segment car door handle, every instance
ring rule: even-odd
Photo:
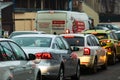
[[[16,68],[12,66],[8,68],[10,69],[11,70],[15,69]]]

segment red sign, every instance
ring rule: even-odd
[[[76,21],[76,19],[73,23],[72,29],[73,31],[73,33],[80,32],[85,29],[85,25],[84,22],[80,21]]]
[[[52,24],[65,24],[65,21],[63,20],[54,20],[53,19]]]

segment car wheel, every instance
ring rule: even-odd
[[[95,58],[94,62],[93,67],[89,69],[89,72],[92,73],[96,73],[97,71],[97,60]]]
[[[42,80],[41,77],[40,71],[37,75],[37,76],[36,80]]]
[[[109,62],[110,64],[114,65],[116,62],[116,57],[115,53],[113,53]]]
[[[73,80],[80,80],[80,67],[79,63],[76,70],[76,74],[70,78]]]
[[[108,62],[104,63],[101,67],[102,70],[106,70],[107,68],[107,63]]]
[[[64,71],[61,67],[60,69],[58,79],[59,80],[64,80]]]
[[[102,66],[101,64],[101,69],[104,70],[106,70],[108,65],[107,60],[108,62],[108,59],[106,55],[106,60],[104,64]]]

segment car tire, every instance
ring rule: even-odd
[[[102,70],[106,70],[107,68],[107,63],[108,62],[104,63],[101,67]]]
[[[80,65],[79,63],[76,70],[76,74],[70,78],[72,79],[70,80],[80,80]]]
[[[111,56],[110,61],[109,59],[109,64],[113,65],[116,64],[116,58],[115,51]]]
[[[95,73],[97,72],[97,59],[95,59],[94,62],[93,66],[91,66],[93,67],[89,69],[89,72],[94,74]]]
[[[58,78],[57,80],[64,80],[64,72],[63,68],[60,68]]]
[[[102,66],[101,64],[101,69],[104,70],[106,70],[108,65],[107,61],[108,63],[108,58],[106,54],[106,60],[104,64]]]
[[[40,76],[40,74],[38,74],[36,80],[42,80]]]

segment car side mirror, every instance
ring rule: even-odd
[[[37,57],[33,54],[28,54],[28,59],[31,60],[35,60],[36,58]]]
[[[75,46],[72,48],[72,51],[79,51],[79,48]]]

